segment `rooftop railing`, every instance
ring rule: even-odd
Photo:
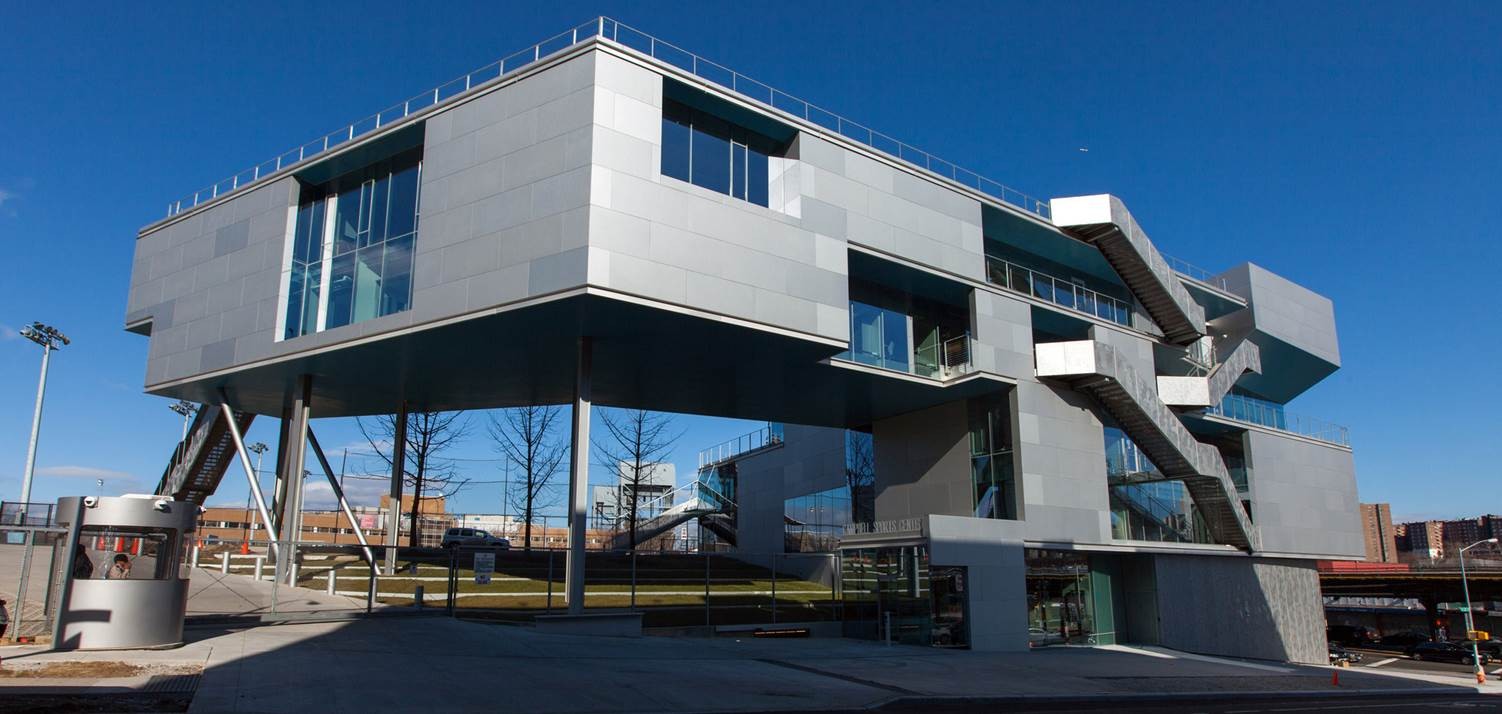
[[[1350,446],[1349,429],[1344,426],[1321,420],[1295,414],[1288,414],[1282,405],[1238,394],[1228,394],[1220,404],[1207,409],[1207,414],[1287,432],[1346,447]]]
[[[166,213],[169,218],[220,196],[232,193],[292,166],[296,166],[383,127],[469,95],[507,75],[596,37],[607,39],[730,90],[784,114],[824,128],[934,174],[980,192],[1045,219],[1052,217],[1048,202],[1020,192],[798,98],[607,17],[598,17],[411,98],[319,137],[169,204]]]
[[[770,422],[758,429],[700,451],[698,455],[699,469],[722,463],[737,456],[760,449],[780,444],[783,440],[783,424]]]

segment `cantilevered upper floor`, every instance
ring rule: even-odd
[[[572,387],[572,344],[583,334],[596,339],[596,392],[603,403],[833,426],[858,425],[1033,377],[1033,345],[1047,339],[1078,339],[1095,327],[1145,345],[1144,374],[1174,373],[1203,340],[1257,340],[1265,362],[1297,364],[1300,377],[1247,376],[1237,391],[1283,402],[1322,376],[1321,365],[1335,365],[1333,314],[1303,307],[1322,299],[1250,265],[1211,280],[1172,270],[1115,197],[1038,200],[603,17],[302,146],[169,206],[169,216],[140,230],[126,314],[126,328],[151,337],[145,384],[154,393],[209,402],[227,394],[238,409],[277,414],[298,375],[313,374],[313,411],[320,416],[389,412],[401,401],[436,410],[566,401]],[[1054,219],[1062,207],[1107,205],[1106,218]]]

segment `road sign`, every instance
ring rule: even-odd
[[[481,585],[486,585],[490,584],[495,564],[495,556],[494,552],[476,552],[474,555],[474,561],[475,583]]]

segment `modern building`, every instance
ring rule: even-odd
[[[630,516],[633,500],[639,510],[646,508],[654,510],[667,508],[674,505],[674,492],[677,486],[676,465],[665,462],[643,463],[639,475],[631,463],[619,462],[611,467],[610,471],[615,478],[615,483],[592,486],[593,516],[608,522]]]
[[[197,500],[216,488],[252,418],[282,419],[278,474],[301,474],[316,418],[572,402],[570,608],[582,607],[584,527],[591,502],[585,474],[591,404],[754,419],[784,425],[776,438],[707,464],[683,508],[728,546],[748,553],[838,547],[849,633],[1010,651],[1053,642],[1144,642],[1199,652],[1316,662],[1327,658],[1315,560],[1364,556],[1352,457],[1345,429],[1288,414],[1284,406],[1341,365],[1331,301],[1252,262],[1211,273],[1167,259],[1116,195],[1036,199],[604,17],[293,150],[172,205],[138,235],[125,327],[150,338],[146,391],[207,404],[159,491]],[[283,479],[261,519],[283,528],[300,479]],[[1183,246],[1204,236],[1174,235],[1167,241]]]
[[[1367,504],[1359,504],[1367,562],[1388,563],[1397,563],[1397,538],[1393,528],[1391,517],[1390,504],[1385,503]]]

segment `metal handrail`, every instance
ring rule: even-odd
[[[759,449],[781,444],[783,437],[782,424],[768,422],[766,426],[702,450],[698,454],[698,468],[701,470],[708,466],[718,464],[745,453]]]
[[[1175,272],[1224,291],[1229,292],[1227,280],[1207,270],[1187,261],[1166,254],[1162,254],[1169,268]]]
[[[967,331],[966,333],[914,350],[914,373],[925,376],[943,379],[968,371],[970,364],[970,347],[971,337]],[[922,366],[931,366],[933,374],[923,374],[919,371]],[[927,362],[922,361],[922,357],[929,357]]]
[[[775,111],[821,127],[921,169],[1024,210],[1047,220],[1052,218],[1048,202],[1023,193],[777,89],[607,17],[601,16],[350,124],[168,204],[168,218],[220,196],[235,192],[387,125],[467,97],[507,75],[596,37],[644,54],[759,103]]]
[[[1122,325],[1132,326],[1132,308],[1127,302],[1057,277],[1015,264],[994,256],[986,256],[987,281],[995,285]]]
[[[1281,405],[1238,394],[1228,394],[1220,403],[1207,409],[1205,413],[1233,420],[1287,432],[1343,446],[1350,447],[1349,427],[1297,414],[1288,414]]]

